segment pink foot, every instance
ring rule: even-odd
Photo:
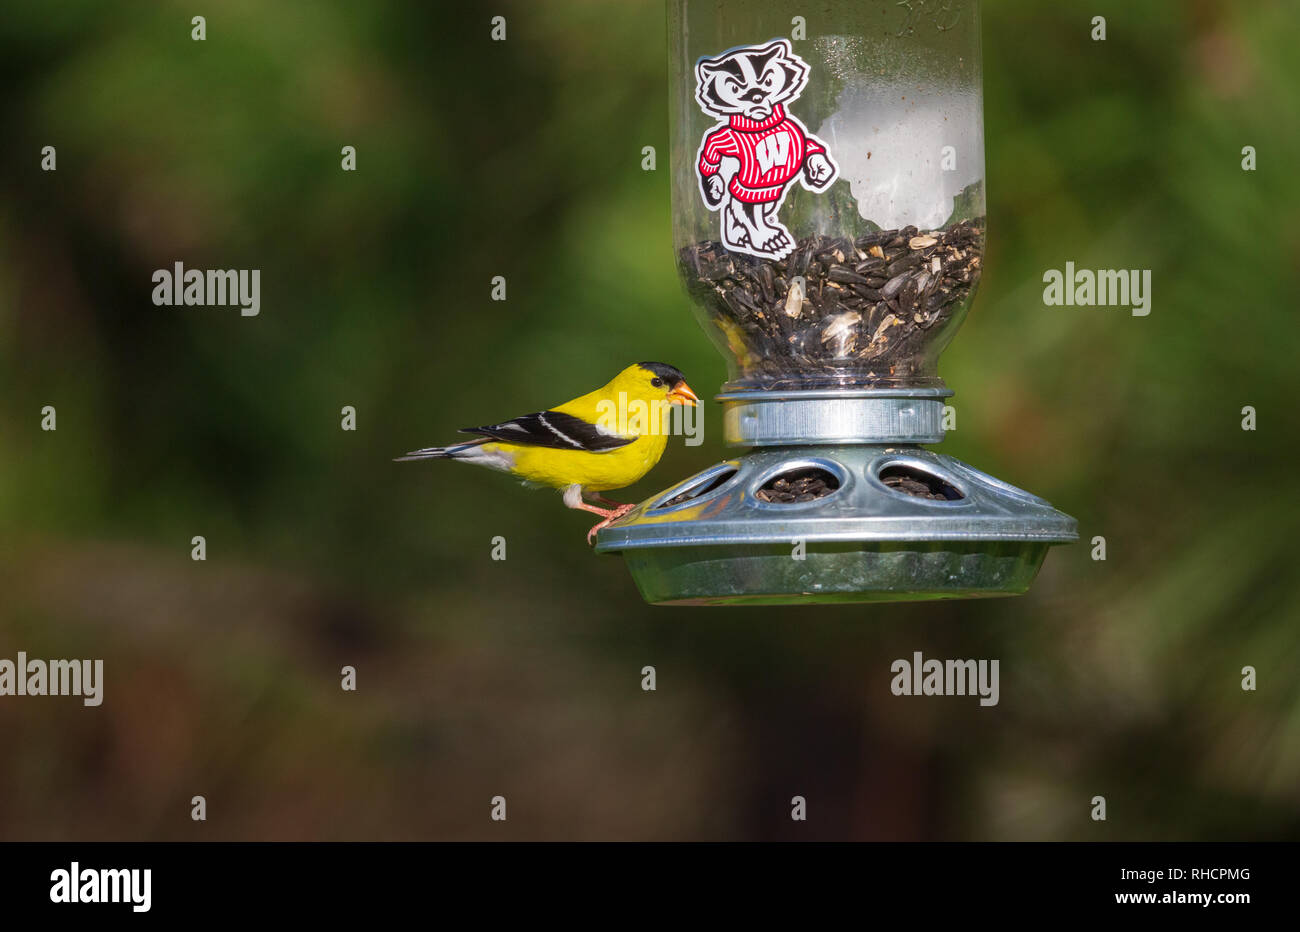
[[[607,527],[617,520],[631,512],[636,506],[633,504],[620,504],[608,512],[606,517],[600,522],[590,529],[587,535],[587,541],[589,545],[594,544],[595,538],[598,532],[602,529]]]

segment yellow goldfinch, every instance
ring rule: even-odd
[[[396,462],[447,457],[507,472],[530,482],[562,489],[565,506],[601,515],[603,520],[588,531],[589,544],[598,531],[629,512],[635,505],[615,503],[596,493],[628,486],[642,478],[660,459],[666,447],[670,407],[675,404],[695,406],[699,400],[678,369],[662,363],[644,362],[628,367],[601,388],[556,407],[488,426],[463,428],[462,432],[483,435],[476,439],[451,446],[423,448],[396,458]],[[602,508],[583,499],[588,494],[611,508]]]

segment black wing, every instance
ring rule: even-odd
[[[573,415],[554,411],[544,411],[522,416],[503,423],[478,427],[461,428],[461,432],[477,434],[510,443],[589,452],[605,452],[625,446],[634,441],[601,432],[597,427]]]

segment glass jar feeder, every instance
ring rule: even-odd
[[[788,5],[754,0],[669,0],[674,245],[679,272],[704,326],[727,359],[730,377],[721,394],[726,442],[755,451],[707,470],[649,500],[598,536],[597,550],[623,553],[647,601],[703,604],[889,600],[1013,594],[1026,590],[1051,545],[1077,539],[1075,522],[1042,500],[919,445],[942,440],[944,400],[952,394],[938,375],[938,359],[972,304],[982,271],[986,238],[979,0],[838,0],[809,7],[809,17],[791,17]]]

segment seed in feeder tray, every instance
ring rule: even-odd
[[[927,351],[933,331],[963,311],[980,278],[985,222],[980,218],[962,221],[942,230],[920,231],[915,227],[866,233],[854,239],[818,235],[801,238],[783,261],[728,252],[719,242],[707,241],[683,248],[679,257],[688,289],[700,301],[740,355],[743,377],[767,385],[823,374],[835,380],[847,373],[866,384],[923,374],[932,357]]]
[[[902,477],[888,477],[884,482],[888,486],[918,497],[934,498],[943,498],[931,492],[928,486],[924,483]]]
[[[838,479],[830,472],[816,467],[788,473],[770,480],[755,492],[755,496],[761,501],[773,504],[790,504],[814,500],[829,495],[839,487]]]
[[[952,501],[962,499],[962,494],[955,488],[937,477],[902,466],[892,466],[883,471],[880,476],[881,481],[889,488],[908,495],[934,501]]]

